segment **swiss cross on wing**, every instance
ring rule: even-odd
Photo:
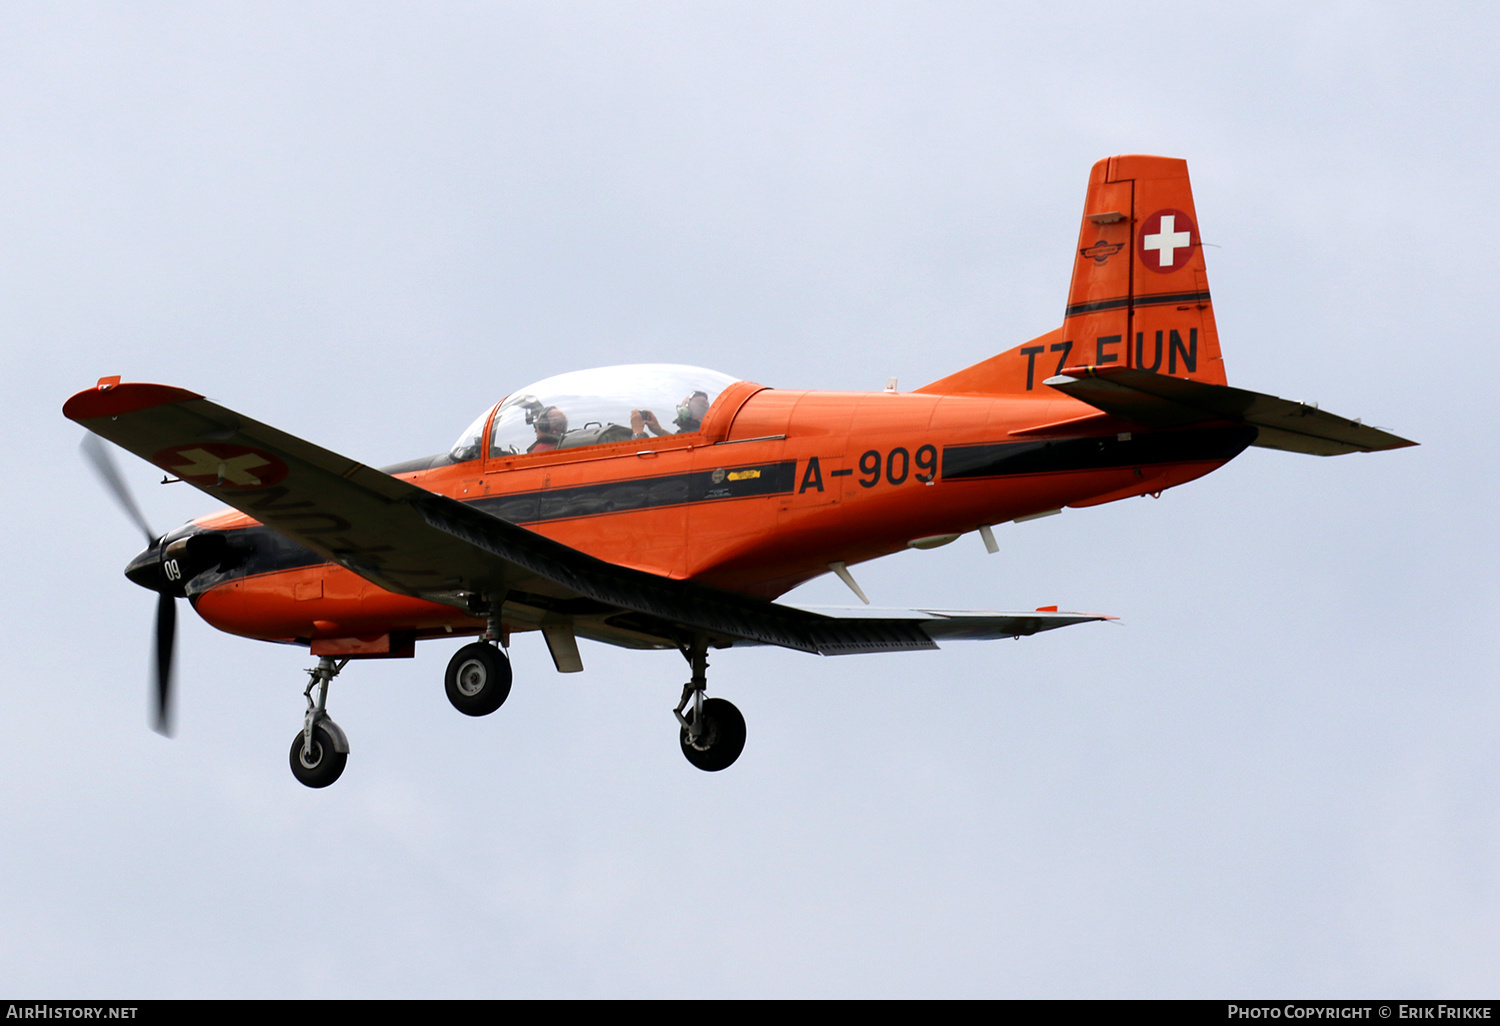
[[[247,490],[269,487],[284,479],[289,470],[277,456],[246,446],[220,443],[194,442],[169,447],[154,454],[150,460],[159,467],[194,485]]]
[[[1180,210],[1164,209],[1152,214],[1141,223],[1138,238],[1138,256],[1145,267],[1158,273],[1171,273],[1185,266],[1200,243],[1194,224],[1189,215]]]

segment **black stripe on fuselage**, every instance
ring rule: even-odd
[[[717,468],[713,470],[493,496],[468,501],[485,512],[518,525],[704,502],[793,493],[796,476],[796,460],[764,464]],[[327,560],[264,525],[230,530],[237,557],[222,569],[212,567],[198,574],[189,592],[195,595],[227,580],[326,564]]]
[[[796,460],[726,468],[679,474],[493,496],[470,501],[477,508],[512,523],[522,524],[609,514],[695,503],[792,493],[795,483]]]
[[[1233,458],[1252,443],[1257,433],[1254,427],[1235,426],[1230,427],[1130,434],[1124,438],[1118,435],[1034,441],[948,446],[943,449],[942,478],[946,481],[1032,474],[1109,469],[1149,465],[1211,461],[1222,462]]]
[[[1208,289],[1188,292],[1129,296],[1075,304],[1067,306],[1065,316],[1070,317],[1084,314],[1128,307],[1142,307],[1162,305],[1206,303],[1212,301]]]

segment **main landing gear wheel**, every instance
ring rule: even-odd
[[[457,651],[450,661],[445,676],[445,691],[452,705],[459,711],[470,716],[483,716],[492,713],[502,705],[510,692],[512,681],[512,671],[508,658],[499,648],[483,642],[468,644]]]
[[[684,755],[691,764],[702,770],[711,772],[726,769],[738,759],[744,747],[746,739],[746,725],[742,714],[731,702],[719,698],[709,698],[702,702],[704,725],[696,741],[690,738],[690,727],[695,721],[695,710],[690,709],[683,715],[689,725],[680,728],[680,743]]]
[[[298,781],[311,788],[321,788],[329,786],[339,778],[346,766],[348,753],[336,750],[335,738],[323,724],[319,723],[314,727],[310,752],[305,746],[304,732],[299,731],[292,744],[290,751],[291,770]]]
[[[746,738],[745,720],[739,710],[727,700],[706,697],[707,639],[700,634],[680,648],[691,667],[692,674],[673,713],[680,725],[680,745],[684,755],[691,764],[702,770],[712,772],[726,769],[736,761],[742,752]]]

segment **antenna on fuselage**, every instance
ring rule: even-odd
[[[869,605],[870,601],[852,576],[844,562],[838,561],[828,563],[829,568],[844,582],[865,605]]]

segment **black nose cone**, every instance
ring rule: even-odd
[[[160,592],[164,590],[165,581],[162,576],[159,544],[155,544],[135,556],[125,569],[125,576],[134,583],[149,590]]]

